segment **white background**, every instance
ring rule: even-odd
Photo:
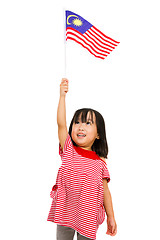
[[[106,132],[109,148],[109,153],[107,162],[111,177],[109,185],[112,196],[115,215],[118,227],[118,233],[114,238],[106,235],[107,226],[105,221],[100,227],[97,233],[97,240],[111,239],[120,240],[151,239],[160,240],[159,227],[160,203],[159,184],[159,163],[160,159],[159,144],[160,127],[159,104],[159,82],[160,78],[159,65],[160,45],[159,22],[160,22],[158,1],[118,1],[101,0],[93,2],[84,0],[78,1],[58,1],[40,0],[14,1],[2,0],[0,4],[0,154],[0,178],[1,202],[0,207],[1,229],[0,234],[2,240],[17,239],[15,240],[56,239],[56,223],[46,222],[51,204],[50,191],[55,182],[58,169],[62,163],[58,151],[58,138],[56,116],[59,97],[59,85],[64,74],[64,27],[63,8],[79,14],[107,35],[120,42],[119,46],[104,60],[96,58],[79,45],[72,41],[68,41],[66,50],[67,64],[66,75],[69,80],[69,91],[66,96],[67,122],[68,127],[74,113],[78,108],[89,107],[96,109],[103,115],[106,125]]]

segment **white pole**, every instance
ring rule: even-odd
[[[64,78],[66,78],[66,10],[67,9],[63,8],[63,16],[64,30]]]

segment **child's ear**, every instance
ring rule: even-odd
[[[97,139],[100,139],[99,134],[97,134]]]

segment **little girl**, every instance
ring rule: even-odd
[[[60,85],[60,97],[57,112],[57,118],[59,142],[59,155],[61,156],[62,164],[58,171],[56,183],[52,188],[50,195],[53,198],[47,221],[51,221],[57,223],[56,238],[58,240],[73,240],[76,229],[77,233],[77,240],[96,239],[96,235],[99,225],[103,223],[105,219],[105,211],[107,216],[107,230],[106,234],[113,236],[117,233],[117,227],[114,214],[111,195],[108,186],[108,182],[110,181],[110,177],[105,160],[106,157],[107,159],[108,149],[106,137],[104,120],[101,114],[93,109],[85,108],[77,110],[74,115],[69,128],[69,132],[67,129],[66,118],[65,97],[68,90],[68,79],[63,78]]]

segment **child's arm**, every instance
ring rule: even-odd
[[[65,78],[63,78],[60,85],[60,95],[58,107],[57,112],[57,116],[58,132],[59,142],[61,146],[61,147],[63,151],[64,144],[68,134],[66,120],[66,111],[65,100],[66,94],[68,91],[68,80]]]
[[[107,231],[106,233],[112,236],[116,235],[117,231],[117,226],[114,215],[113,207],[112,203],[112,199],[111,194],[108,187],[107,179],[105,177],[103,180],[104,197],[104,206],[107,216]]]

